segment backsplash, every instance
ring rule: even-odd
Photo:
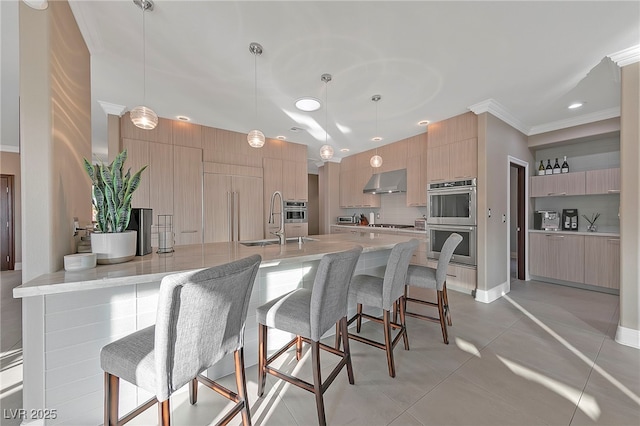
[[[569,196],[563,197],[542,197],[536,198],[535,205],[535,210],[553,210],[561,214],[563,209],[577,209],[579,216],[579,231],[585,231],[588,223],[582,216],[584,214],[590,218],[595,214],[600,213],[600,216],[595,223],[599,232],[606,232],[619,233],[620,223],[618,216],[620,201],[620,194],[605,194],[603,195]]]
[[[406,205],[406,193],[397,193],[393,194],[387,194],[381,195],[381,208],[357,208],[343,209],[344,215],[364,214],[368,220],[370,211],[380,215],[380,219],[376,217],[375,223],[382,223],[413,225],[415,219],[427,214],[427,207],[410,207]]]

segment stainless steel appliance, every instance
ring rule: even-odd
[[[407,190],[407,174],[406,169],[400,169],[386,172],[373,174],[363,189],[363,193],[380,194],[406,192]]]
[[[414,222],[414,228],[417,230],[426,230],[427,221],[426,218],[416,218]]]
[[[560,230],[560,216],[557,211],[541,210],[534,212],[534,229],[538,230],[555,231]]]
[[[428,245],[427,258],[438,259],[442,248],[449,235],[453,233],[457,233],[461,235],[463,239],[454,251],[453,257],[451,259],[451,263],[458,263],[470,265],[477,265],[477,236],[476,234],[477,230],[476,226],[466,226],[428,225]]]
[[[308,221],[307,212],[307,201],[284,201],[284,210],[285,214],[284,221],[287,223],[305,223]]]
[[[132,208],[131,211],[130,220],[127,229],[137,231],[136,256],[143,256],[152,252],[151,243],[152,208]]]
[[[577,231],[578,229],[578,209],[563,209],[562,214],[562,230],[566,230]]]
[[[355,216],[338,216],[336,222],[338,224],[354,224],[359,223],[359,219],[358,218],[357,220]]]
[[[428,185],[427,195],[428,201],[428,211],[427,224],[433,224],[462,225],[476,225],[476,211],[477,197],[476,178],[473,179],[445,182],[432,183]]]

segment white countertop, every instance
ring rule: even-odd
[[[356,229],[363,232],[374,232],[387,233],[387,234],[395,232],[411,233],[415,233],[417,238],[426,235],[426,230],[417,230],[413,227],[407,228],[391,228],[387,227],[383,228],[370,226],[366,225],[350,224],[334,224],[330,226],[334,226],[342,228]]]
[[[532,233],[556,234],[561,235],[580,235],[585,236],[608,237],[620,237],[620,233],[602,232],[597,232],[575,231],[566,231],[558,230],[560,231],[540,230],[531,230],[530,228],[529,232]]]
[[[85,271],[69,272],[63,270],[42,275],[13,289],[13,297],[18,298],[136,284],[159,281],[168,274],[216,266],[259,253],[262,257],[261,268],[295,262],[316,260],[329,253],[347,250],[356,245],[362,245],[364,253],[393,248],[395,244],[410,239],[411,234],[395,235],[373,232],[371,228],[362,227],[364,232],[310,236],[317,241],[308,241],[303,244],[291,243],[281,246],[276,244],[262,247],[247,247],[237,242],[201,244],[175,247],[175,252],[167,254],[154,253],[136,258],[129,262],[112,265],[101,265]]]

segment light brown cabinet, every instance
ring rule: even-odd
[[[368,194],[363,193],[363,189],[371,177],[373,169],[368,165],[368,154],[362,153],[343,159],[340,168],[340,208],[380,207],[380,195]]]
[[[455,142],[449,144],[433,147],[429,146],[427,154],[427,178],[428,182],[432,182],[472,178],[477,176],[477,138],[473,138]]]
[[[137,190],[133,193],[131,205],[135,208],[146,208],[150,207],[150,188],[151,188],[149,146],[150,142],[141,140],[123,139],[123,150],[127,149],[127,159],[125,162],[125,168],[129,168],[135,172],[144,166],[147,166],[147,170],[142,173],[140,183]]]
[[[306,162],[302,162],[289,160],[282,160],[282,167],[280,171],[282,178],[282,184],[281,188],[285,200],[304,201],[308,201],[308,187],[307,166]]]
[[[572,173],[541,176],[532,176],[530,180],[530,197],[560,196],[585,195],[585,172],[576,172]]]
[[[285,235],[287,238],[294,237],[308,236],[308,223],[285,223]]]
[[[620,285],[620,239],[616,237],[594,236],[585,236],[585,263],[584,283],[614,289],[619,289]]]
[[[174,216],[173,220],[176,245],[194,244],[203,242],[202,227],[202,149],[179,146],[174,146],[173,193]]]
[[[585,237],[580,235],[572,235],[548,233],[530,233],[529,237],[530,245],[529,260],[530,258],[530,273],[533,275],[561,280],[581,283],[584,282],[585,252]]]
[[[617,168],[610,169],[592,170],[586,172],[586,194],[615,194],[620,192],[620,169]]]
[[[426,194],[427,182],[427,137],[427,133],[408,138],[407,151],[407,185],[406,202],[407,206],[426,206],[427,200]]]
[[[462,291],[470,293],[476,289],[477,285],[477,271],[475,267],[471,266],[466,266],[450,263],[447,268],[446,280],[447,286],[450,289],[462,290]],[[432,259],[427,259],[426,266],[433,268],[437,268],[437,261]]]

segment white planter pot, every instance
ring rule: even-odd
[[[121,263],[129,261],[135,257],[136,249],[137,231],[130,230],[120,233],[101,233],[97,232],[91,234],[91,240],[92,252],[97,254],[97,264],[110,264]]]

